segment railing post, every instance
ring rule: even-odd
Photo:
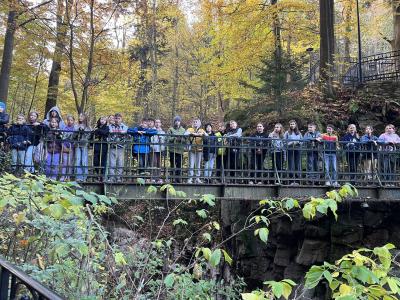
[[[10,272],[5,268],[1,268],[0,279],[0,300],[7,300],[9,295],[9,290]]]

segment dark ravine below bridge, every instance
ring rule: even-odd
[[[285,216],[273,219],[270,226],[269,240],[267,246],[254,236],[253,230],[245,231],[231,239],[226,245],[234,260],[234,272],[243,277],[250,289],[262,286],[262,282],[268,280],[280,280],[288,277],[299,283],[303,280],[305,274],[311,266],[326,261],[332,262],[355,249],[364,247],[371,248],[391,242],[400,249],[400,188],[368,187],[358,187],[359,197],[352,199],[347,199],[338,206],[338,217],[337,222],[333,215],[323,216],[318,216],[312,221],[305,221],[301,211],[297,211],[291,214],[292,220]],[[228,237],[242,228],[246,218],[252,211],[258,208],[259,200],[269,198],[281,199],[285,197],[291,197],[297,199],[307,199],[312,196],[316,197],[323,196],[329,189],[325,187],[252,186],[228,185],[176,185],[175,189],[185,191],[189,197],[195,198],[202,194],[214,194],[217,198],[217,207],[212,212],[219,221],[223,230],[223,236]],[[139,204],[142,200],[151,200],[147,203],[166,203],[166,193],[146,194],[147,185],[85,185],[85,189],[116,196],[120,201],[120,207]],[[328,299],[324,291],[317,289],[308,296],[312,299]],[[221,270],[222,277],[227,272]]]

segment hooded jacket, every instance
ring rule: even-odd
[[[52,111],[56,111],[58,115],[59,125],[60,130],[63,130],[65,126],[65,124],[62,118],[62,115],[60,109],[56,106],[54,106],[48,111],[46,115],[46,119],[42,123],[48,126],[49,126],[51,117],[50,118],[50,114]]]
[[[150,153],[150,149],[151,137],[157,134],[157,130],[152,128],[144,128],[140,126],[132,128],[129,128],[127,132],[128,134],[133,136],[134,142],[134,144],[132,150],[134,154],[145,154]],[[138,132],[143,130],[144,134],[139,134]]]
[[[9,123],[9,115],[6,113],[5,112],[6,107],[5,103],[1,102],[0,103],[1,107],[3,108],[3,112],[1,113],[0,114],[0,142],[4,142],[7,130],[6,125],[7,124]]]

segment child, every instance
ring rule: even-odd
[[[5,114],[6,107],[5,103],[0,101],[0,149],[2,149],[5,141],[6,140],[6,136],[7,130],[6,126],[9,122],[9,116],[6,112]]]
[[[238,127],[237,121],[231,120],[229,123],[229,130],[228,128],[225,135],[228,148],[227,161],[226,165],[230,170],[230,176],[233,183],[237,180],[234,179],[237,174],[236,170],[240,169],[240,150],[242,133],[242,129]]]
[[[49,125],[51,118],[56,118],[60,127],[58,128],[62,130],[65,126],[60,110],[57,106],[54,106],[48,111],[46,115],[46,119],[43,122],[45,125],[50,127]]]
[[[155,129],[157,130],[157,134],[151,137],[151,151],[152,149],[151,156],[152,168],[154,169],[154,173],[152,174],[156,177],[153,179],[154,183],[157,179],[157,183],[162,184],[163,182],[161,178],[160,179],[161,157],[163,152],[164,154],[165,148],[165,132],[162,128],[161,120],[156,118],[155,123]]]
[[[182,166],[182,161],[184,150],[184,140],[181,136],[185,135],[185,129],[181,125],[181,116],[175,116],[173,120],[173,127],[170,127],[166,134],[170,135],[168,139],[170,167],[172,170],[172,174],[171,172],[172,177],[175,182],[179,183],[181,182]]]
[[[394,182],[395,177],[394,177],[396,161],[396,157],[393,153],[395,150],[397,145],[400,144],[400,138],[395,132],[395,125],[390,124],[385,127],[385,133],[381,134],[379,138],[384,145],[382,153],[383,159],[383,165],[384,179],[387,181],[386,184],[392,186]]]
[[[128,129],[127,133],[133,136],[134,140],[134,143],[132,151],[134,157],[138,160],[138,164],[139,168],[138,167],[139,174],[143,174],[146,170],[149,165],[150,146],[150,142],[151,136],[157,134],[157,130],[153,128],[148,128],[147,119],[142,119],[140,125],[136,127]]]
[[[34,162],[35,153],[39,152],[37,164],[41,164],[42,163],[41,159],[44,159],[43,154],[43,143],[39,146],[42,137],[47,133],[48,127],[38,121],[39,114],[35,111],[31,111],[28,116],[28,125],[32,132],[31,143],[27,149],[26,157],[25,160],[25,164],[28,168],[29,172],[33,173],[35,171]]]
[[[373,131],[374,131],[372,126],[368,125],[365,129],[365,134],[361,137],[360,141],[363,145],[364,152],[363,155],[363,170],[366,175],[365,179],[369,180],[369,181],[373,179],[373,173],[375,178],[377,174],[377,168],[378,148],[378,144],[382,143],[382,140],[377,137],[378,136],[373,135]]]
[[[63,138],[64,142],[62,144],[62,177],[59,181],[68,181],[73,174],[73,169],[74,145],[72,140],[74,133],[77,129],[75,123],[75,119],[72,115],[68,115],[66,119],[66,125],[63,129]]]
[[[338,187],[339,185],[337,181],[337,160],[336,151],[338,147],[338,136],[334,133],[334,129],[333,125],[329,124],[326,126],[327,133],[322,134],[320,138],[316,138],[323,143],[323,154],[325,170],[325,178],[326,180],[325,185],[329,186],[332,185]]]
[[[122,114],[116,113],[114,117],[114,124],[109,124],[109,133],[108,140],[110,144],[109,153],[109,181],[113,182],[114,181],[121,182],[122,180],[121,175],[122,177],[124,167],[125,149],[126,134],[128,129],[128,127],[122,122],[123,120]]]
[[[284,144],[283,146],[284,131],[283,127],[281,123],[276,123],[274,127],[274,129],[268,136],[269,139],[271,139],[271,154],[272,168],[274,171],[274,175],[276,178],[277,183],[281,183],[281,170],[283,169],[284,157]]]
[[[289,130],[284,133],[284,139],[287,140],[287,146],[288,148],[287,153],[289,176],[291,178],[300,178],[301,174],[301,152],[300,147],[301,145],[302,135],[295,120],[289,120]],[[291,186],[299,183],[293,182],[292,181]]]
[[[218,143],[217,137],[216,135],[212,129],[212,125],[209,123],[205,125],[205,130],[207,135],[204,139],[204,141],[203,158],[205,162],[204,167],[204,175],[205,179],[209,184],[211,181],[212,175],[214,167],[214,164],[218,149],[217,145]]]
[[[350,179],[352,184],[355,184],[357,169],[360,155],[359,151],[360,143],[359,145],[360,140],[357,131],[356,127],[353,123],[348,126],[347,132],[341,140],[343,143],[343,147],[345,151],[347,163],[349,168],[348,170],[350,174]]]
[[[319,178],[318,169],[318,150],[317,139],[320,139],[321,133],[317,131],[316,124],[312,122],[308,124],[308,130],[306,134],[305,134],[303,138],[305,142],[307,154],[307,178],[313,182]]]
[[[73,138],[77,141],[75,144],[75,149],[74,153],[75,157],[75,173],[77,181],[84,181],[87,179],[88,171],[88,143],[91,133],[91,129],[88,123],[87,116],[84,114],[80,114],[78,119],[78,123],[76,127]]]
[[[103,176],[105,175],[105,169],[107,161],[107,157],[108,149],[106,141],[109,134],[109,128],[107,124],[107,117],[100,117],[97,122],[96,127],[93,133],[93,138],[95,142],[94,144],[93,159],[93,164],[95,171],[95,173],[100,174]]]
[[[22,165],[26,171],[30,171],[30,167],[24,165],[26,157],[26,151],[28,147],[31,143],[32,132],[29,127],[25,124],[26,122],[24,115],[20,114],[17,117],[16,123],[14,124],[8,129],[7,134],[8,137],[7,140],[11,147],[13,169],[19,171]]]
[[[59,173],[60,160],[60,156],[62,147],[62,133],[59,128],[58,118],[50,118],[49,126],[50,130],[47,133],[46,139],[47,141],[47,151],[46,168],[45,172],[46,176],[52,179],[56,180]]]
[[[258,123],[256,127],[256,131],[251,137],[250,143],[251,147],[251,158],[250,166],[255,172],[252,174],[250,174],[258,184],[262,184],[262,181],[257,182],[257,178],[262,177],[263,173],[264,165],[264,161],[267,154],[266,141],[268,137],[267,133],[264,132],[264,127],[262,123]],[[250,179],[249,184],[254,184],[254,182]]]
[[[201,122],[199,118],[195,118],[192,123],[192,127],[188,128],[185,133],[186,136],[189,136],[190,147],[189,150],[189,174],[188,184],[193,182],[194,171],[196,170],[196,176],[195,183],[202,183],[200,179],[201,169],[201,164],[203,153],[202,154],[203,149],[202,144],[203,146],[203,137],[207,135],[204,129],[201,128]]]

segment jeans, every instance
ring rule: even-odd
[[[125,153],[124,148],[119,148],[114,146],[114,147],[110,149],[109,158],[109,171],[110,179],[113,180],[119,180],[123,179],[121,177],[123,173],[124,163],[124,155]]]
[[[312,179],[317,179],[319,178],[318,169],[318,152],[316,151],[311,151],[307,153],[307,178]]]
[[[26,150],[22,150],[12,149],[11,153],[12,155],[12,165],[14,170],[18,170],[22,167],[20,166],[24,167],[24,169],[28,171],[28,170],[25,165],[26,152],[27,152]]]
[[[301,165],[301,154],[300,150],[288,150],[288,163],[289,177],[291,178],[295,178],[300,177]]]
[[[88,173],[88,148],[86,147],[78,146],[75,150],[75,170],[76,180],[85,181],[87,177]]]
[[[395,175],[394,175],[396,170],[395,169],[395,156],[392,154],[385,153],[382,155],[383,161],[383,175],[384,180],[389,181],[391,182],[395,180]]]
[[[325,176],[326,180],[332,182],[336,182],[337,180],[337,159],[336,154],[331,154],[325,153],[324,156]]]
[[[212,177],[212,173],[214,168],[214,161],[215,163],[216,154],[214,153],[209,153],[209,156],[208,161],[205,161],[204,168],[204,177]]]
[[[45,172],[46,176],[52,179],[57,179],[57,175],[59,174],[60,158],[60,153],[52,152],[47,154],[46,165],[46,170]]]
[[[104,175],[107,162],[107,155],[108,151],[107,144],[103,143],[97,143],[94,145],[93,158],[93,164],[95,171],[96,174],[99,174]]]
[[[73,167],[73,150],[71,147],[70,152],[63,152],[62,155],[62,170],[61,172],[63,177],[61,178],[64,180],[68,177],[73,175],[74,168]]]
[[[161,174],[161,152],[152,152],[150,155],[151,166],[153,169],[153,176],[159,179],[159,178]]]
[[[149,154],[147,153],[137,153],[135,154],[134,155],[135,159],[139,160],[138,161],[138,170],[139,174],[140,174],[144,173],[147,169],[149,165],[148,160],[149,162]]]
[[[182,168],[182,154],[173,152],[170,152],[169,155],[170,162],[170,166],[172,169],[173,170],[171,175],[173,179],[174,179],[178,182],[182,181],[181,180]]]
[[[33,161],[33,157],[36,147],[37,146],[32,145],[27,148],[24,162],[25,168],[28,172],[33,173],[34,173],[35,170]]]
[[[195,177],[199,178],[201,174],[201,162],[203,155],[203,153],[199,151],[200,152],[189,152],[189,166],[190,166],[188,174],[190,180],[193,176],[195,171],[196,174]]]
[[[255,172],[250,173],[250,176],[254,177],[252,178],[263,177],[264,163],[266,153],[262,153],[258,154],[255,152],[253,152],[251,158],[250,166]]]
[[[350,176],[349,176],[351,180],[354,180],[356,177],[357,170],[359,158],[359,154],[354,152],[348,152],[347,154],[346,152],[346,157],[349,169],[348,171],[350,174]]]
[[[271,177],[275,177],[274,176],[277,178],[282,177],[281,171],[283,168],[284,156],[282,151],[275,151],[277,152],[272,152],[271,156],[272,164],[272,168],[274,171]]]

